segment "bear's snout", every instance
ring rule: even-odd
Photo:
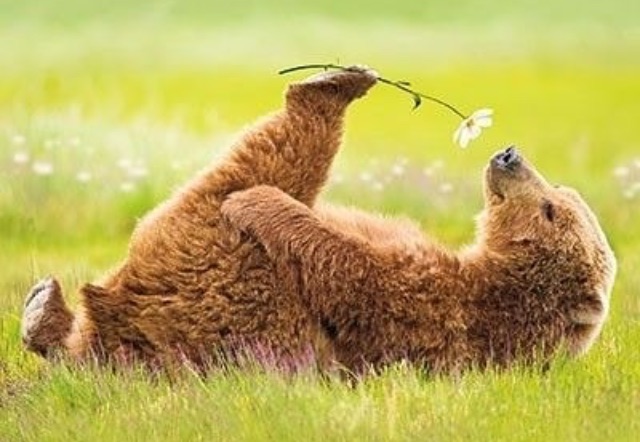
[[[516,148],[512,145],[504,150],[499,152],[495,154],[491,161],[493,165],[501,169],[506,170],[513,170],[521,164],[521,157],[518,152]]]

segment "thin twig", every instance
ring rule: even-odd
[[[393,81],[380,76],[378,76],[377,80],[385,84],[392,86],[410,94],[414,101],[414,109],[418,108],[422,103],[422,98],[436,103],[445,107],[463,119],[469,118],[467,116],[452,105],[436,97],[418,92],[410,88],[410,83],[405,81]],[[302,70],[319,69],[327,70],[332,69],[347,71],[356,71],[361,68],[355,67],[350,67],[334,64],[308,64],[306,65],[300,65],[280,70],[278,74],[282,75]]]

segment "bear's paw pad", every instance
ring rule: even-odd
[[[25,301],[25,305],[21,325],[21,334],[23,342],[28,348],[36,345],[39,335],[46,332],[46,326],[50,321],[51,317],[61,313],[61,308],[62,296],[59,284],[54,278],[48,277],[38,283],[32,288]]]

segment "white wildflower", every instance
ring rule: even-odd
[[[361,181],[365,182],[369,182],[372,181],[373,177],[373,176],[371,173],[367,172],[362,172],[359,177]]]
[[[372,186],[373,190],[379,192],[384,190],[384,185],[382,182],[378,181],[377,181],[372,184]]]
[[[454,188],[452,184],[447,182],[443,183],[439,186],[439,191],[444,194],[448,194],[452,192]]]
[[[35,163],[34,161],[32,168],[34,173],[38,175],[45,176],[51,175],[53,173],[54,169],[52,164],[48,162],[42,161],[36,161]]]
[[[620,166],[616,168],[615,168],[613,172],[614,176],[618,178],[624,178],[628,176],[630,172],[629,168],[625,166]]]
[[[633,189],[629,188],[624,190],[623,195],[626,199],[632,199],[635,197],[636,193]]]
[[[473,112],[469,117],[464,119],[453,135],[453,141],[461,147],[466,148],[471,140],[475,139],[480,135],[483,128],[489,128],[492,124],[492,120],[493,110],[485,108]]]
[[[13,162],[20,165],[28,163],[30,158],[28,153],[24,151],[19,151],[14,153],[13,158]]]
[[[405,174],[405,166],[402,164],[399,163],[392,166],[391,173],[396,176],[399,177]]]
[[[90,172],[86,171],[79,171],[76,175],[76,179],[77,181],[82,183],[86,183],[92,180],[92,175]]]
[[[25,136],[20,134],[15,134],[11,139],[11,141],[14,145],[19,146],[24,145],[26,141],[26,137]]]
[[[135,185],[133,182],[127,181],[125,182],[123,182],[120,186],[120,191],[124,192],[125,193],[129,193],[135,190]]]
[[[69,139],[68,142],[71,147],[78,147],[80,144],[80,138],[76,136]]]
[[[128,168],[128,173],[131,178],[136,179],[141,179],[147,176],[148,174],[148,170],[143,166],[135,166],[129,169]]]
[[[130,158],[125,157],[123,158],[119,159],[117,163],[118,167],[124,170],[129,170],[132,166],[133,163],[132,162]]]

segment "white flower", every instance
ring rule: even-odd
[[[85,183],[91,181],[92,177],[91,173],[87,171],[81,171],[76,174],[76,179],[78,182]]]
[[[42,161],[36,161],[35,163],[34,161],[32,168],[34,173],[38,175],[44,176],[51,175],[53,172],[53,165],[50,163]]]
[[[384,185],[383,183],[379,181],[375,181],[372,185],[373,190],[379,192],[383,191],[384,189]]]
[[[133,163],[130,158],[125,157],[120,159],[119,159],[117,163],[118,167],[122,169],[127,170],[131,168]]]
[[[448,194],[452,192],[454,189],[453,185],[451,183],[445,182],[446,183],[442,183],[439,187],[439,191],[444,194]]]
[[[492,124],[492,120],[493,110],[485,108],[473,112],[468,118],[464,119],[458,128],[454,133],[453,137],[453,141],[458,144],[463,148],[466,148],[469,142],[479,136],[483,128],[489,128]]]
[[[26,141],[26,137],[25,136],[20,134],[15,134],[11,139],[12,143],[17,146],[20,145],[24,145]]]
[[[628,167],[622,166],[618,166],[620,167],[615,168],[613,172],[614,176],[618,177],[619,178],[623,178],[627,177],[630,173],[630,171]]]
[[[632,199],[634,198],[636,194],[633,190],[634,189],[626,189],[625,191],[624,189],[623,196],[627,199]]]
[[[131,178],[136,179],[140,179],[145,178],[148,174],[148,170],[143,166],[138,165],[132,167],[128,169],[128,174]]]
[[[405,168],[403,164],[396,164],[392,166],[391,173],[396,176],[399,177],[405,174]]]
[[[27,152],[23,151],[19,151],[13,154],[13,162],[17,164],[25,164],[29,162],[29,156]]]
[[[120,184],[120,191],[124,193],[129,193],[134,191],[135,189],[135,184],[131,182],[127,181],[124,182]]]

